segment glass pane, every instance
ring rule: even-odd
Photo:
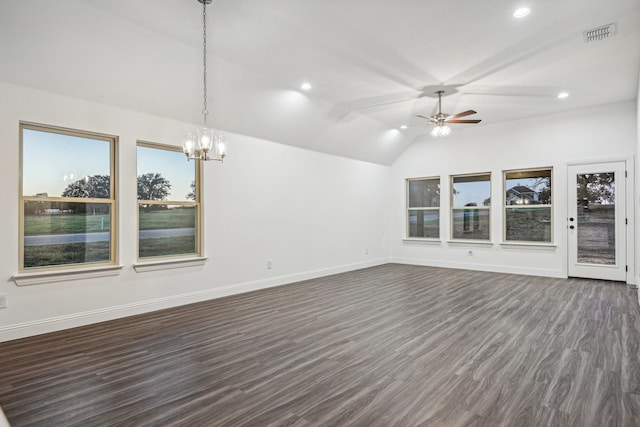
[[[197,253],[196,233],[197,211],[195,206],[171,205],[141,205],[139,207],[139,258],[184,254],[193,254]]]
[[[489,209],[453,209],[453,239],[465,239],[486,240],[490,240],[489,225]]]
[[[581,174],[577,175],[577,262],[584,263],[606,265],[615,265],[615,173]]]
[[[410,210],[408,215],[409,227],[409,237],[418,237],[439,238],[439,210]]]
[[[551,242],[551,207],[542,207],[538,208],[507,208],[505,213],[506,227],[506,241],[523,241],[546,242]]]
[[[23,196],[58,197],[81,197],[110,198],[110,142],[108,141],[28,129],[23,129]]]
[[[413,180],[409,181],[409,207],[440,207],[440,179],[425,179],[423,180]]]
[[[111,244],[110,227],[111,221],[110,204],[100,203],[50,202],[44,201],[24,201],[24,268],[111,261]]]
[[[474,176],[454,177],[453,182],[453,207],[479,206],[490,206],[491,200],[490,175],[480,175],[478,176]]]
[[[505,199],[506,205],[521,205],[544,204],[551,204],[551,170],[547,170],[514,172],[509,172],[505,173],[506,192]]]
[[[195,171],[195,162],[189,162],[183,153],[167,149],[138,146],[137,151],[138,198],[142,200],[195,201]]]

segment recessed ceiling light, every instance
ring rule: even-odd
[[[403,129],[401,130],[407,129],[407,125],[402,125],[401,124],[400,129]]]
[[[312,87],[310,83],[306,82],[304,82],[300,87],[301,89],[305,91],[309,91]]]
[[[567,92],[560,92],[557,96],[557,98],[561,99],[565,99],[569,97],[569,93]]]
[[[513,16],[513,17],[517,18],[521,18],[525,17],[530,14],[531,10],[527,7],[523,7],[514,11]]]

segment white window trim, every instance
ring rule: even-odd
[[[516,247],[536,249],[554,249],[558,246],[556,244],[547,242],[538,242],[530,241],[532,242],[522,241],[505,241],[498,243],[504,247]]]
[[[418,243],[436,245],[441,245],[442,241],[440,238],[429,238],[411,237],[407,237],[402,239],[403,242],[414,243]]]
[[[458,207],[454,205],[454,179],[460,177],[482,176],[487,175],[490,177],[487,181],[489,184],[489,197],[492,198],[492,173],[490,172],[483,172],[463,174],[451,175],[449,180],[450,188],[450,213],[449,217],[450,223],[450,233],[451,239],[446,242],[451,243],[455,243],[459,242],[464,243],[477,243],[487,245],[493,245],[492,236],[492,229],[491,225],[492,219],[492,203],[488,206],[466,206]],[[489,210],[489,239],[476,239],[454,238],[454,225],[453,214],[455,210],[462,210],[460,209],[483,210]]]
[[[442,236],[440,223],[441,221],[441,193],[440,195],[439,206],[435,207],[409,207],[410,202],[409,185],[411,181],[438,180],[438,185],[441,185],[441,176],[431,176],[427,177],[405,178],[405,234],[404,241],[410,241],[441,242],[441,236]],[[411,211],[418,211],[421,210],[429,210],[438,212],[438,237],[427,237],[409,236],[410,232],[410,228],[408,214]]]
[[[120,265],[115,265],[111,266],[100,266],[71,269],[30,273],[21,273],[13,275],[12,279],[17,286],[24,286],[44,284],[49,283],[83,279],[106,277],[119,275],[124,266]]]
[[[538,167],[506,170],[504,170],[502,175],[503,183],[503,188],[502,203],[503,207],[502,230],[502,240],[501,245],[541,247],[547,246],[550,247],[556,247],[555,243],[554,222],[554,203],[555,192],[553,188],[555,180],[554,177],[554,168],[551,166]],[[507,174],[515,172],[525,172],[546,171],[550,171],[551,185],[551,204],[527,205],[506,205],[506,194],[507,190],[506,186]],[[507,213],[507,209],[519,209],[517,208],[529,209],[550,208],[550,216],[551,220],[550,227],[550,241],[506,240],[507,233],[506,225]]]
[[[17,286],[19,281],[26,284],[33,278],[35,284],[57,281],[70,280],[79,276],[78,271],[87,272],[88,277],[97,277],[91,274],[101,270],[122,269],[118,264],[118,228],[119,222],[117,188],[117,164],[119,136],[73,129],[24,121],[19,121],[19,136],[20,140],[19,147],[20,152],[19,207],[20,211],[19,220],[19,260],[18,273],[12,277]],[[110,205],[111,224],[110,229],[110,260],[98,262],[65,264],[31,267],[24,268],[24,206],[25,200],[40,200],[36,197],[25,196],[23,189],[23,143],[24,129],[102,140],[109,142],[110,162],[110,199],[97,199],[77,198],[77,202],[70,198],[56,197],[42,199],[48,201],[58,201],[67,200],[79,203],[89,203],[93,201]],[[50,276],[50,277],[41,282],[36,278]],[[53,280],[57,277],[63,277],[67,272],[70,277]]]
[[[453,240],[447,240],[447,244],[454,246],[466,246],[471,245],[491,247],[495,244],[494,243],[490,241],[485,240],[467,239],[457,239]]]
[[[136,206],[137,210],[136,217],[136,228],[139,235],[139,206],[142,204],[157,204],[176,205],[195,206],[197,215],[196,232],[196,252],[183,254],[156,256],[158,257],[140,257],[140,242],[139,237],[136,237],[136,257],[137,263],[133,264],[136,272],[140,272],[160,270],[184,267],[190,266],[189,262],[193,265],[202,265],[206,262],[207,258],[202,256],[204,250],[203,217],[203,213],[204,209],[202,201],[202,177],[201,163],[196,161],[195,166],[196,196],[196,200],[187,202],[183,201],[151,201],[136,199]],[[136,151],[138,147],[144,147],[179,152],[183,152],[179,147],[140,140],[136,142]],[[136,166],[136,179],[138,175],[137,166]]]
[[[177,259],[170,259],[158,261],[135,263],[133,266],[136,272],[140,273],[152,271],[164,270],[177,268],[192,267],[202,266],[206,264],[208,257],[189,257],[191,258]]]

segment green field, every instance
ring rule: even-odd
[[[195,207],[188,207],[190,208],[164,210],[146,211],[142,207],[139,211],[139,225],[141,230],[160,229],[183,228],[194,228],[196,225],[196,214]]]
[[[26,236],[85,233],[102,232],[110,232],[110,215],[96,215],[71,214],[67,215],[25,215],[24,231]],[[182,228],[194,228],[196,224],[195,208],[161,210],[145,212],[142,208],[139,213],[140,230]]]
[[[110,260],[110,245],[108,241],[103,242],[58,244],[54,245],[28,246],[24,247],[24,267],[28,268],[45,266],[77,264],[95,262],[104,262]]]
[[[103,232],[110,232],[110,215],[103,214],[101,215],[89,215],[78,214],[74,215],[31,215],[25,216],[24,225],[24,230],[25,236],[46,235],[65,234]]]
[[[78,243],[24,246],[24,268],[59,265],[67,265],[106,261],[110,260],[109,241],[90,243]],[[24,223],[24,236],[30,236],[106,232],[110,232],[110,215],[74,214],[61,214],[59,215],[26,215]],[[154,210],[147,211],[141,206],[139,213],[139,222],[140,230],[170,229],[177,228],[196,228],[196,212],[195,207]],[[139,241],[139,258],[196,253],[196,236],[176,236],[174,237],[146,238]]]
[[[170,237],[146,239],[139,240],[139,258],[175,255],[192,254],[196,254],[196,240],[195,236],[178,236],[176,237]]]

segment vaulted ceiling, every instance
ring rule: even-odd
[[[636,0],[459,0],[398,0],[383,2],[356,0],[216,0],[207,7],[209,31],[209,100],[212,124],[221,129],[361,160],[389,165],[414,140],[428,134],[431,126],[415,114],[432,115],[437,104],[434,91],[444,87],[443,110],[449,114],[473,108],[482,121],[481,125],[457,125],[453,131],[472,135],[474,127],[525,117],[540,116],[570,109],[636,99],[640,65],[640,2]],[[189,122],[200,123],[202,104],[202,5],[195,0],[3,0],[0,4],[0,80]],[[585,44],[583,31],[614,22],[617,34],[604,40]],[[524,5],[531,8],[529,17],[514,19],[513,10]],[[299,88],[304,80],[314,86],[308,93]],[[571,94],[566,100],[556,98],[561,90]]]

